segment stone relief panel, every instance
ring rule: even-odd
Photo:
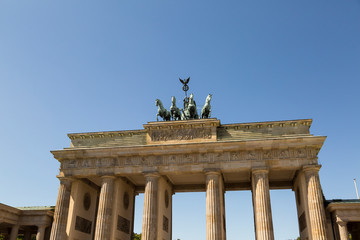
[[[229,153],[230,155],[230,161],[237,161],[241,160],[241,153],[239,152],[233,152]]]
[[[306,150],[304,149],[297,149],[293,150],[295,151],[295,157],[298,158],[302,158],[306,157]]]
[[[257,153],[256,155],[256,151],[248,151],[247,153],[246,160],[257,160],[258,158]]]
[[[72,159],[62,161],[62,169],[105,168],[136,166],[160,166],[175,165],[198,164],[223,162],[242,161],[282,160],[301,159],[313,159],[316,161],[318,149],[312,148],[296,148],[291,149],[282,149],[262,150],[240,151],[213,153],[205,153],[183,154],[140,156],[132,156],[113,158],[85,159],[74,160]]]
[[[212,137],[212,133],[211,129],[195,128],[191,128],[193,129],[172,129],[152,130],[150,131],[149,136],[153,142],[162,141],[167,141],[176,140],[180,141],[183,140],[204,139],[211,139]]]
[[[127,219],[119,215],[118,214],[117,229],[118,230],[127,234],[130,234],[130,220]]]
[[[169,221],[167,217],[165,216],[163,216],[163,230],[166,232],[168,232],[169,228]]]
[[[263,159],[265,160],[269,160],[273,158],[273,151],[269,150],[265,151],[263,153]]]
[[[76,230],[87,234],[91,234],[91,230],[92,222],[86,219],[79,216],[76,216],[75,229]]]
[[[280,153],[279,158],[281,159],[285,159],[290,157],[289,150],[285,149],[287,150],[280,150]]]

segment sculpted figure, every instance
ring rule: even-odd
[[[212,94],[209,94],[206,99],[205,104],[202,109],[201,112],[201,117],[202,119],[206,119],[211,117],[211,107],[210,103],[212,96]]]
[[[164,108],[162,102],[158,99],[156,99],[155,104],[156,102],[156,106],[158,106],[158,111],[156,117],[158,122],[158,116],[160,116],[165,121],[170,121],[170,112]]]
[[[180,109],[176,106],[176,99],[173,95],[171,99],[172,105],[171,103],[170,111],[171,119],[174,120],[181,120],[181,113]]]
[[[196,119],[198,119],[199,118],[196,107],[196,102],[194,101],[194,97],[191,93],[189,98],[184,100],[184,108],[183,112],[182,117],[183,120]],[[187,100],[189,101],[186,101]]]

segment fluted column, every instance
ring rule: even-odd
[[[46,226],[38,226],[38,232],[37,230],[36,240],[42,240],[44,239]]]
[[[310,224],[312,239],[315,240],[326,240],[326,221],[324,205],[323,197],[318,174],[319,170],[321,166],[315,165],[309,166],[304,166],[303,169],[307,186],[307,197],[309,213]]]
[[[349,240],[349,235],[347,227],[347,222],[341,221],[337,221],[338,226],[339,230],[340,240]]]
[[[158,181],[160,176],[157,174],[147,174],[146,176],[145,174],[146,181],[144,197],[143,219],[142,230],[142,240],[158,240],[157,237],[157,220],[158,216],[157,215],[157,207],[158,209],[157,199]]]
[[[50,240],[60,240],[58,239],[66,240],[68,237],[66,233],[66,227],[68,215],[69,206],[71,190],[71,179],[67,178],[61,178],[60,181],[60,185],[55,210],[51,232]]]
[[[268,173],[268,169],[254,169],[252,172],[252,188],[253,204],[255,223],[255,228],[256,240],[272,240],[274,239],[272,218],[270,198],[269,185]]]
[[[110,239],[111,233],[112,208],[114,184],[115,177],[113,176],[103,176],[102,179],[101,189],[100,193],[98,209],[96,224],[95,236],[95,240],[106,240]]]
[[[221,176],[219,172],[207,172],[206,175],[206,240],[218,240],[222,239],[221,222],[221,210],[219,185],[220,177]]]
[[[19,225],[16,225],[12,226],[10,237],[10,240],[16,240],[18,235],[19,227]]]

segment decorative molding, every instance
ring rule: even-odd
[[[80,139],[85,139],[104,138],[124,137],[126,136],[130,137],[136,135],[140,135],[145,133],[145,130],[131,130],[127,131],[118,131],[104,132],[84,133],[76,133],[68,134],[68,136],[71,140]]]
[[[312,122],[312,119],[299,119],[301,120],[284,121],[264,122],[245,123],[235,124],[225,124],[221,126],[225,128],[226,129],[234,129],[236,130],[245,129],[249,130],[250,129],[271,128],[278,127],[293,127],[306,126],[310,127]]]
[[[181,154],[156,155],[140,156],[124,156],[103,158],[75,159],[66,159],[62,160],[61,169],[79,169],[100,168],[129,167],[146,166],[150,167],[155,166],[183,165],[192,164],[234,162],[241,161],[245,162],[250,161],[260,161],[283,160],[317,159],[318,148],[289,148],[287,149],[257,150],[230,151],[224,152],[209,152],[203,153]]]

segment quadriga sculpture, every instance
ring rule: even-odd
[[[174,120],[181,120],[181,113],[180,109],[176,106],[176,100],[175,96],[172,96],[171,99],[172,105],[171,103],[170,111],[171,119]]]
[[[201,117],[202,119],[206,119],[211,117],[211,107],[210,103],[212,96],[212,94],[209,94],[206,99],[205,104],[202,109],[201,112]]]
[[[158,119],[159,115],[164,121],[169,121],[171,120],[171,116],[169,111],[164,108],[162,102],[158,99],[156,99],[155,102],[156,106],[158,106],[158,111],[156,116],[157,120],[158,121],[159,121]]]
[[[195,103],[193,94],[190,94],[190,98],[189,96],[187,104],[184,104],[184,108],[182,116],[182,120],[198,119],[199,118],[196,107],[196,101]]]

